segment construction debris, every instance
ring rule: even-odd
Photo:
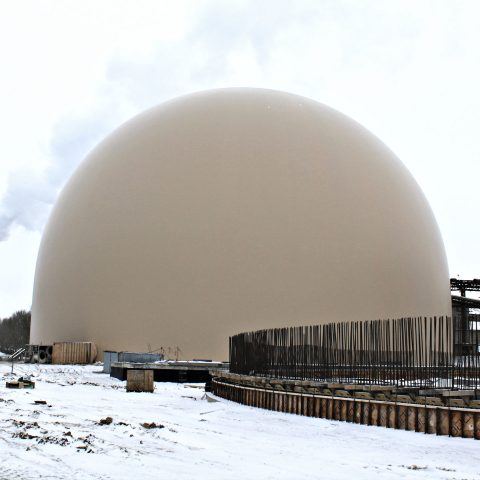
[[[156,428],[160,429],[165,428],[164,425],[160,424],[157,424],[154,422],[149,423],[145,422],[140,425],[146,429],[156,429]]]
[[[6,388],[13,389],[31,389],[35,388],[35,382],[31,380],[28,378],[21,377],[17,380],[11,381],[7,381],[6,384]]]
[[[107,417],[103,419],[102,419],[98,422],[100,426],[101,425],[109,425],[113,422],[113,418],[111,417]]]

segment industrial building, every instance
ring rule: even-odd
[[[480,292],[480,279],[464,280],[453,278],[451,280],[451,290],[460,292],[460,296],[456,295],[452,295],[452,313],[455,326],[455,337],[454,341],[455,351],[458,356],[473,355],[480,355],[480,299],[471,298],[466,296],[466,292]]]

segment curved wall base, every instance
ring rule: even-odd
[[[253,386],[248,386],[240,381],[215,377],[212,381],[212,389],[215,395],[222,398],[246,405],[282,412],[354,423],[413,431],[427,434],[446,435],[457,437],[480,439],[480,409],[474,408],[460,408],[414,403],[407,403],[366,398],[347,397],[290,391],[282,391],[281,381],[275,380],[276,388],[260,388]],[[302,386],[296,389],[301,390]]]

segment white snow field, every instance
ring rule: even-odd
[[[204,397],[203,385],[197,386],[157,382],[155,393],[126,393],[125,383],[96,372],[102,367],[15,365],[15,376],[33,374],[36,385],[35,390],[13,390],[5,388],[5,381],[11,378],[9,364],[0,364],[0,479],[116,479],[354,479],[480,479],[480,442],[470,439],[449,438],[298,416],[248,407],[220,399],[218,403],[208,402]],[[152,422],[165,427],[148,429],[140,424]],[[114,420],[108,425],[100,425],[99,421],[109,416]],[[43,399],[47,404],[34,404]]]

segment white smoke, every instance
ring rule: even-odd
[[[31,231],[41,231],[45,224],[52,206],[60,190],[73,171],[93,146],[107,133],[113,122],[111,117],[105,112],[100,112],[99,116],[93,115],[86,118],[72,118],[59,122],[53,133],[50,148],[51,163],[43,170],[20,169],[12,172],[9,177],[6,192],[3,197],[0,206],[0,241],[7,240],[10,231],[14,225],[19,225]]]
[[[63,185],[88,152],[112,129],[138,112],[175,96],[197,90],[229,85],[231,73],[230,54],[249,44],[254,45],[255,56],[261,62],[267,58],[268,45],[285,24],[293,21],[288,8],[274,8],[268,22],[259,26],[257,16],[252,16],[249,3],[229,6],[214,2],[201,11],[193,27],[185,37],[175,41],[158,45],[149,59],[115,58],[106,67],[106,79],[99,89],[96,109],[84,115],[73,114],[59,121],[51,136],[49,151],[50,165],[43,170],[34,171],[25,169],[13,171],[9,176],[6,191],[0,203],[0,241],[6,240],[14,224],[33,231],[41,231],[48,217],[51,207]],[[266,5],[260,9],[268,10]]]

